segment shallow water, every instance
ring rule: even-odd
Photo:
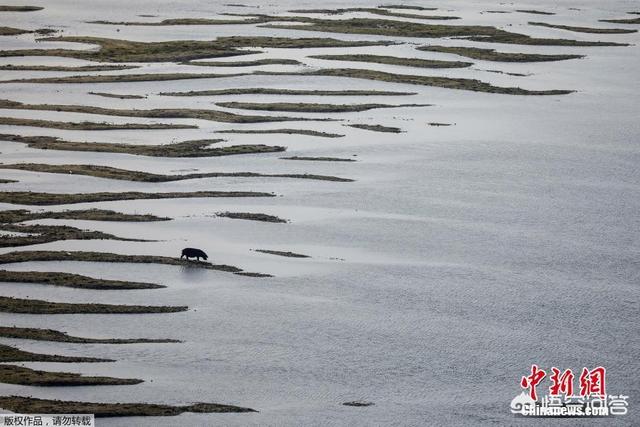
[[[606,366],[609,393],[631,396],[628,416],[593,420],[593,424],[637,425],[640,367],[638,300],[640,240],[639,108],[639,35],[582,34],[525,25],[529,20],[596,27],[596,20],[621,17],[638,6],[632,1],[509,4],[457,1],[434,13],[461,16],[465,24],[511,25],[505,29],[538,36],[628,42],[632,47],[536,47],[407,38],[404,42],[480,46],[507,52],[581,53],[585,59],[545,63],[508,64],[474,60],[470,69],[436,70],[344,62],[344,66],[410,74],[477,78],[496,85],[540,89],[575,89],[574,95],[544,97],[499,95],[360,80],[294,76],[249,76],[219,79],[101,84],[1,84],[2,98],[31,103],[85,104],[115,108],[216,108],[213,102],[430,103],[431,107],[384,109],[342,114],[273,113],[278,115],[339,118],[343,121],[236,124],[193,120],[147,119],[38,111],[2,110],[0,115],[66,121],[195,123],[200,129],[149,131],[76,131],[0,126],[1,133],[58,136],[67,140],[152,144],[203,138],[224,138],[227,144],[261,143],[288,146],[287,153],[184,159],[30,149],[18,143],[0,142],[1,162],[89,163],[158,173],[209,172],[313,173],[356,179],[350,183],[271,178],[213,178],[163,183],[135,183],[77,176],[2,170],[2,177],[21,182],[1,185],[8,191],[83,192],[237,190],[274,192],[275,198],[142,200],[42,207],[53,210],[97,208],[174,217],[171,222],[133,223],[45,220],[38,223],[70,225],[159,242],[79,241],[57,242],[15,250],[92,250],[136,254],[178,255],[183,246],[203,247],[213,261],[276,276],[256,278],[175,266],[62,262],[33,262],[7,266],[13,270],[64,271],[104,278],[161,283],[167,289],[100,292],[22,284],[4,284],[0,295],[56,301],[171,305],[189,305],[184,313],[135,315],[0,315],[0,324],[54,329],[86,337],[164,337],[185,340],[179,344],[97,345],[0,339],[30,351],[117,359],[116,363],[84,364],[27,363],[34,368],[145,379],[136,386],[45,388],[0,384],[1,393],[71,400],[175,403],[208,401],[253,407],[258,414],[184,414],[178,417],[99,420],[104,426],[247,425],[389,425],[556,424],[548,421],[513,418],[508,407],[531,363],[578,370],[585,366]],[[280,1],[256,9],[222,6],[220,2],[105,2],[88,6],[57,0],[44,3],[45,12],[11,14],[11,27],[63,26],[65,35],[91,35],[141,40],[208,39],[228,35],[326,36],[347,40],[382,40],[386,37],[266,29],[253,26],[117,27],[85,24],[91,19],[136,20],[213,16],[217,12],[276,13],[317,4]],[[217,89],[235,87],[268,87],[298,89],[370,89],[418,92],[414,97],[273,96],[159,97],[157,92]],[[303,59],[310,54],[359,52],[449,60],[466,58],[432,52],[417,52],[405,45],[348,49],[268,49],[266,54],[236,57],[237,61],[270,57],[300,59],[311,66],[342,66],[342,62]],[[336,139],[291,135],[216,134],[223,129],[274,129],[288,127],[346,134]],[[161,63],[107,74],[178,71],[228,73],[237,69],[189,67]],[[274,224],[214,217],[216,212],[227,211],[274,214],[291,222]],[[85,64],[81,60],[42,58],[2,58],[1,64]],[[402,127],[403,134],[375,133],[343,126],[354,122]],[[280,156],[355,157],[354,163],[285,161]],[[3,48],[44,47],[25,35],[0,39]],[[556,10],[557,16],[478,13],[498,9]],[[145,100],[123,100],[87,95],[88,91],[150,95]],[[251,249],[288,250],[313,256],[308,260],[261,254]],[[1,80],[71,74],[3,71]],[[369,1],[324,2],[322,8],[377,5]],[[376,403],[366,408],[344,407],[340,403],[360,399]],[[533,74],[514,78],[477,69]],[[267,66],[252,69],[291,70],[292,66]],[[447,127],[427,126],[429,122],[453,123]],[[136,18],[148,12],[159,18]],[[625,25],[597,23],[604,28]],[[2,210],[21,206],[0,204]]]

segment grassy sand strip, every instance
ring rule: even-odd
[[[84,165],[63,165],[41,164],[28,163],[24,164],[0,165],[0,169],[14,169],[49,173],[68,174],[92,176],[101,178],[143,182],[166,182],[195,179],[219,177],[265,177],[288,178],[306,179],[330,181],[343,182],[351,182],[352,180],[333,176],[304,174],[264,174],[249,172],[234,172],[224,173],[220,172],[204,173],[196,173],[177,175],[162,175],[139,171],[135,171],[116,168],[106,166]],[[0,211],[0,218],[2,214]]]
[[[0,264],[5,264],[38,261],[69,261],[92,262],[127,263],[156,264],[179,266],[186,266],[235,273],[243,271],[241,269],[233,266],[220,264],[214,264],[202,261],[191,261],[175,258],[163,256],[143,255],[126,255],[102,252],[76,251],[19,251],[2,254],[0,254]]]
[[[287,251],[267,250],[265,249],[255,249],[256,252],[260,252],[262,253],[285,257],[302,258],[310,258],[310,256],[302,254]]]
[[[12,396],[0,396],[0,407],[13,412],[25,414],[34,413],[60,414],[77,413],[89,413],[99,417],[140,416],[175,416],[185,412],[204,413],[233,413],[258,412],[253,409],[235,406],[210,403],[199,403],[183,406],[176,406],[142,403],[101,403],[70,401],[39,399],[30,397]]]
[[[517,95],[564,95],[574,92],[570,90],[528,90],[517,87],[498,87],[482,81],[474,79],[441,77],[399,74],[370,70],[360,69],[325,69],[317,71],[300,73],[271,73],[261,72],[256,74],[279,75],[305,75],[326,76],[354,78],[387,82],[429,86],[445,88],[490,93]]]
[[[63,77],[54,77],[2,80],[0,83],[27,83],[50,84],[75,84],[131,82],[162,81],[187,80],[194,79],[206,79],[232,77],[241,76],[247,74],[222,74],[200,73],[147,73],[145,74],[131,74],[109,75],[83,75]]]
[[[43,219],[70,219],[81,220],[104,221],[141,222],[164,221],[172,220],[166,217],[159,217],[147,214],[126,214],[114,211],[97,209],[75,210],[68,210],[57,212],[33,212],[23,209],[18,210],[8,210],[0,211],[0,223],[4,224],[9,223],[15,223]]]
[[[259,129],[255,130],[245,129],[241,129],[225,130],[219,131],[216,133],[231,134],[296,134],[300,135],[320,137],[331,138],[338,138],[343,137],[346,135],[331,133],[323,132],[305,129]]]
[[[313,55],[308,57],[311,58],[329,60],[361,62],[403,66],[422,68],[462,68],[472,66],[471,62],[449,61],[434,60],[415,58],[408,58],[389,56],[376,55],[358,54],[346,54],[342,55]]]
[[[0,36],[12,36],[16,35],[32,33],[33,32],[29,30],[19,29],[17,28],[0,26]]]
[[[179,340],[167,339],[152,339],[140,338],[120,339],[108,338],[104,339],[79,337],[71,336],[66,333],[50,329],[29,328],[7,327],[0,326],[0,336],[6,338],[25,339],[41,341],[61,342],[85,344],[124,344],[147,343],[176,343],[180,342]]]
[[[0,362],[49,362],[72,363],[87,363],[110,362],[114,361],[113,359],[67,356],[44,354],[28,352],[11,346],[0,344]]]
[[[41,300],[6,297],[0,297],[0,312],[30,314],[136,314],[159,313],[168,313],[179,312],[188,310],[188,306],[153,306],[131,305],[98,304],[90,303],[67,303],[53,302]]]
[[[397,127],[390,127],[379,125],[357,124],[350,124],[345,126],[353,127],[354,128],[366,130],[378,132],[395,133],[402,133],[401,129]]]
[[[97,231],[83,230],[73,227],[68,226],[46,225],[27,225],[1,224],[0,231],[4,231],[22,233],[26,235],[8,236],[4,236],[0,241],[0,247],[9,247],[33,245],[65,240],[113,240],[143,242],[147,242],[150,240],[123,238],[110,234]]]
[[[608,28],[600,28],[582,27],[562,25],[552,24],[540,22],[528,22],[529,25],[545,27],[570,31],[575,32],[583,33],[604,34],[623,34],[634,33],[638,31],[634,29]]]
[[[93,193],[52,193],[30,192],[0,192],[0,203],[5,203],[29,205],[53,205],[96,202],[105,201],[141,200],[150,199],[196,198],[225,197],[275,197],[273,193],[238,191],[199,191],[195,192],[178,192],[156,193],[130,192],[111,193],[107,192]]]
[[[90,122],[86,121],[80,122],[67,122],[32,119],[5,117],[0,117],[0,125],[37,127],[46,128],[70,130],[147,130],[170,129],[194,129],[199,128],[194,125],[172,124],[157,123],[151,124],[147,124],[129,123],[121,124],[102,122]]]
[[[242,115],[228,112],[204,109],[150,109],[146,110],[130,109],[118,109],[79,105],[35,104],[30,104],[0,99],[0,108],[24,110],[51,111],[116,116],[143,118],[163,118],[186,119],[196,119],[230,123],[256,123],[271,122],[294,121],[308,121],[309,119],[302,118],[288,117],[254,116]]]
[[[307,113],[332,113],[355,112],[367,111],[372,109],[387,108],[420,107],[432,106],[429,104],[402,104],[398,105],[380,104],[322,104],[300,103],[288,103],[284,102],[278,103],[231,102],[220,102],[215,104],[227,108],[255,110],[260,111],[290,112]]]
[[[286,223],[289,221],[278,217],[261,213],[239,212],[218,212],[215,216],[236,219],[248,220],[265,222],[278,223]]]
[[[271,146],[260,144],[236,145],[217,148],[208,148],[209,145],[223,141],[219,139],[186,141],[172,144],[152,145],[123,144],[88,142],[81,142],[65,141],[55,137],[43,136],[25,136],[6,134],[0,134],[0,140],[16,142],[27,144],[31,148],[70,151],[83,151],[139,155],[157,157],[214,157],[230,155],[268,153],[285,151],[287,147],[279,146]]]
[[[150,283],[112,280],[90,277],[77,274],[58,272],[22,271],[14,271],[0,270],[0,282],[15,283],[29,283],[64,287],[88,289],[101,290],[153,289],[164,288],[167,286]]]
[[[626,46],[626,44],[594,41],[584,41],[565,39],[535,38],[523,34],[513,33],[490,26],[451,25],[427,24],[414,22],[379,19],[360,18],[340,19],[318,19],[302,17],[288,17],[279,21],[288,21],[294,24],[265,24],[260,27],[310,31],[329,32],[345,34],[364,34],[403,37],[432,38],[461,37],[476,41],[512,44],[556,46]],[[302,22],[306,25],[298,25]]]
[[[118,94],[99,92],[88,92],[88,94],[93,95],[110,98],[123,99],[145,99],[146,97],[147,96],[139,95]]]
[[[49,49],[0,50],[0,57],[37,56],[51,56],[66,57],[89,60],[97,62],[182,62],[199,59],[245,55],[262,52],[254,50],[241,50],[238,48],[252,48],[256,47],[273,48],[312,48],[335,47],[356,47],[386,45],[396,44],[395,42],[383,41],[345,41],[329,38],[248,37],[239,36],[219,37],[211,41],[184,40],[155,42],[142,42],[118,39],[79,36],[43,38],[43,41],[86,43],[100,46],[98,50]]]
[[[346,158],[324,157],[319,157],[297,156],[293,156],[291,157],[281,157],[281,159],[289,160],[312,161],[322,161],[343,162],[354,162],[357,160]]]
[[[557,55],[531,54],[525,53],[516,53],[498,52],[493,49],[474,48],[470,47],[448,46],[442,46],[430,45],[428,46],[422,46],[415,48],[419,50],[454,54],[474,59],[480,60],[502,62],[538,62],[557,61],[582,58],[584,55],[563,54]]]
[[[267,58],[263,59],[248,61],[191,61],[183,63],[183,65],[203,66],[214,67],[247,67],[252,66],[275,65],[301,65],[302,63],[296,60],[288,59]]]
[[[110,71],[132,69],[140,68],[139,66],[127,65],[99,65],[77,66],[58,66],[36,65],[14,65],[10,64],[8,65],[0,65],[0,70],[15,71],[56,71],[63,72],[106,71]]]
[[[245,95],[281,95],[304,96],[402,96],[415,95],[415,92],[398,92],[367,90],[301,90],[283,89],[261,88],[234,88],[232,89],[209,90],[201,91],[175,92],[161,92],[160,95],[171,96],[200,96]]]
[[[0,12],[29,12],[43,10],[44,8],[39,6],[17,5],[0,5]]]
[[[100,385],[130,385],[142,383],[144,380],[138,379],[117,378],[100,376],[84,376],[78,373],[58,372],[43,371],[12,365],[0,365],[0,382],[3,383],[36,386],[77,386]]]

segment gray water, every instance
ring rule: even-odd
[[[8,266],[13,270],[66,271],[100,277],[167,284],[167,289],[118,292],[3,284],[1,295],[74,302],[189,305],[185,313],[149,315],[0,315],[0,324],[63,330],[72,335],[96,337],[164,337],[185,340],[178,344],[88,345],[0,339],[29,351],[118,359],[110,364],[25,363],[32,368],[145,379],[136,386],[45,388],[1,384],[2,393],[71,400],[186,404],[199,401],[233,404],[259,409],[256,414],[184,414],[177,417],[100,419],[99,426],[310,425],[556,425],[556,421],[515,418],[508,409],[532,363],[563,368],[606,366],[608,393],[629,395],[629,414],[615,418],[562,420],[571,425],[637,425],[640,368],[639,311],[640,200],[639,35],[582,34],[525,25],[530,20],[570,25],[620,27],[625,25],[597,23],[597,19],[619,18],[639,7],[634,1],[519,2],[505,5],[494,2],[457,1],[437,4],[443,14],[462,16],[465,24],[508,25],[505,29],[537,36],[627,42],[631,47],[535,47],[436,40],[434,44],[481,46],[502,51],[587,54],[585,59],[558,62],[514,64],[475,61],[471,69],[429,70],[371,64],[366,67],[389,72],[477,78],[497,85],[539,89],[576,89],[566,96],[511,96],[348,79],[259,76],[167,82],[55,85],[2,84],[2,98],[25,102],[84,104],[120,108],[215,108],[212,103],[230,100],[347,103],[429,103],[430,107],[373,110],[360,113],[299,116],[340,118],[344,121],[238,125],[192,120],[153,120],[53,112],[3,110],[0,115],[60,120],[197,123],[197,130],[85,132],[2,126],[0,132],[59,136],[65,139],[149,144],[212,137],[218,129],[296,127],[346,134],[344,138],[328,139],[294,135],[219,135],[230,143],[262,143],[287,145],[287,155],[353,157],[357,163],[280,161],[282,153],[195,159],[168,159],[111,154],[35,150],[18,143],[0,142],[1,162],[89,163],[160,173],[185,170],[325,174],[356,179],[351,183],[266,178],[216,178],[155,184],[3,170],[3,177],[20,180],[2,189],[60,192],[243,190],[275,192],[279,197],[248,199],[188,199],[94,203],[51,207],[56,210],[92,207],[175,217],[172,222],[124,223],[47,220],[40,223],[65,224],[160,242],[70,241],[20,249],[96,250],[136,254],[177,255],[184,246],[203,247],[213,261],[276,276],[272,278],[253,278],[172,266],[59,262],[33,262]],[[234,34],[312,37],[326,34],[245,26],[119,27],[85,24],[92,19],[134,20],[213,16],[218,12],[281,13],[292,8],[376,6],[372,1],[310,3],[279,1],[254,9],[223,6],[221,2],[106,2],[89,4],[58,0],[29,2],[47,7],[44,12],[11,14],[10,27],[64,26],[65,33],[144,40],[207,39]],[[159,91],[216,89],[228,87],[374,89],[419,92],[411,97],[159,97]],[[452,55],[414,51],[412,45],[351,49],[347,51],[442,59],[460,59]],[[218,211],[264,212],[291,220],[286,225],[211,217]],[[311,54],[348,52],[340,49],[273,49],[255,57],[302,58]],[[402,127],[406,134],[375,133],[343,126],[353,122]],[[0,63],[80,64],[85,61],[50,58],[3,58]],[[557,11],[554,17],[519,14],[479,14],[483,10],[533,9]],[[87,91],[148,94],[147,100],[122,100],[86,95]],[[3,49],[33,47],[32,35],[0,38]],[[251,249],[289,250],[313,256],[305,260],[260,254]],[[172,64],[156,64],[122,73],[187,70]],[[2,71],[2,79],[70,74]],[[344,40],[378,40],[386,37],[330,34]],[[372,401],[374,406],[353,409],[340,403],[355,400]],[[188,72],[235,72],[224,68],[189,67]],[[492,69],[532,75],[516,77],[482,71]],[[423,45],[427,39],[395,39]],[[268,66],[265,70],[297,69],[289,66]],[[453,123],[447,127],[427,126],[428,122]],[[136,14],[158,14],[158,18],[136,18]],[[303,59],[312,67],[323,61]]]

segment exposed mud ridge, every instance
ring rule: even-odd
[[[288,11],[291,13],[316,14],[341,15],[347,13],[358,12],[390,17],[416,19],[435,20],[454,20],[461,18],[456,16],[436,15],[424,15],[412,13],[402,13],[390,11],[384,9],[394,9],[413,10],[430,11],[437,10],[437,8],[425,8],[419,9],[411,7],[397,7],[402,5],[384,7],[380,6],[376,8],[355,7],[349,8],[327,9],[300,9]]]
[[[289,160],[312,161],[321,161],[342,162],[355,162],[355,159],[344,158],[326,157],[321,157],[299,156],[293,156],[291,157],[282,157],[279,159]]]
[[[276,75],[299,75],[344,77],[398,83],[420,85],[480,92],[514,95],[564,95],[574,92],[570,90],[528,90],[517,87],[498,87],[482,81],[474,79],[411,75],[390,73],[372,70],[358,69],[324,69],[310,72],[290,73],[276,73],[258,72],[255,74]]]
[[[415,92],[400,92],[372,90],[299,90],[285,89],[263,88],[235,88],[231,89],[226,89],[180,92],[160,92],[160,95],[171,96],[201,96],[234,95],[282,95],[305,96],[402,96],[415,95]]]
[[[62,140],[56,137],[44,136],[24,136],[9,134],[0,134],[0,140],[9,141],[27,144],[31,148],[70,151],[82,151],[126,154],[159,157],[214,157],[230,155],[268,153],[281,152],[285,151],[287,147],[258,144],[235,145],[217,148],[209,148],[210,145],[224,140],[217,139],[186,141],[178,143],[155,145],[146,145],[111,143],[85,142],[76,142]]]
[[[19,29],[17,28],[0,26],[0,36],[13,36],[23,34],[39,34],[44,35],[54,33],[56,32],[56,30],[43,28],[44,29],[31,30]]]
[[[255,252],[258,252],[273,255],[286,257],[299,258],[310,258],[310,256],[289,251],[268,250],[266,249],[255,249]]]
[[[110,359],[87,357],[66,356],[46,354],[27,352],[11,346],[0,344],[0,362],[45,362],[68,363],[89,363],[114,362],[114,360]]]
[[[0,312],[28,314],[138,314],[161,313],[171,313],[185,311],[189,310],[187,306],[154,306],[132,305],[108,304],[84,303],[69,303],[55,302],[33,299],[27,299],[7,297],[0,296]]]
[[[121,99],[145,99],[146,97],[147,96],[140,95],[118,94],[111,93],[97,92],[88,92],[88,94],[98,96],[110,98]]]
[[[150,109],[146,110],[130,109],[118,109],[79,105],[35,104],[29,104],[13,101],[0,99],[0,108],[8,109],[50,111],[117,116],[144,118],[153,118],[196,119],[229,123],[256,123],[271,122],[294,121],[308,121],[308,118],[283,117],[261,116],[250,116],[237,114],[223,111],[200,109]]]
[[[451,61],[447,61],[426,59],[376,55],[360,54],[342,54],[338,55],[313,55],[308,57],[311,58],[329,60],[346,61],[372,63],[413,67],[422,68],[432,68],[436,69],[445,68],[464,68],[473,65],[469,62]]]
[[[355,128],[360,129],[378,132],[395,133],[402,133],[401,129],[397,127],[391,127],[379,125],[357,124],[348,124],[347,126]]]
[[[194,268],[198,268],[235,273],[239,273],[244,270],[234,266],[221,264],[214,264],[203,261],[192,261],[163,256],[145,255],[129,255],[101,252],[79,251],[18,251],[2,254],[0,254],[0,264],[6,264],[36,261],[69,261],[92,262],[127,263],[155,264],[170,265]]]
[[[0,282],[34,284],[87,289],[100,290],[116,290],[153,289],[164,288],[167,286],[152,283],[112,280],[90,277],[77,274],[58,272],[24,271],[14,271],[0,270]]]
[[[145,74],[129,74],[107,75],[82,75],[62,77],[49,77],[7,80],[0,81],[0,83],[26,83],[49,84],[77,84],[131,82],[162,81],[221,78],[242,76],[246,74],[222,74],[200,73],[147,73]]]
[[[90,71],[112,71],[141,68],[139,66],[129,65],[99,65],[77,66],[59,66],[37,65],[14,65],[11,64],[7,65],[0,65],[0,70],[15,71],[49,71],[72,72],[81,71],[79,72]]]
[[[242,50],[238,48],[306,48],[374,46],[395,44],[394,42],[382,41],[345,41],[329,38],[245,37],[241,36],[221,37],[211,41],[202,41],[188,40],[153,42],[141,42],[126,40],[95,37],[68,36],[44,38],[40,40],[45,41],[83,43],[97,45],[99,49],[84,50],[62,49],[39,49],[5,50],[0,51],[0,57],[39,56],[46,56],[67,57],[98,62],[183,62],[197,59],[234,56],[261,53],[255,50]]]
[[[259,213],[241,212],[218,212],[215,216],[234,219],[238,219],[247,220],[267,222],[276,223],[286,223],[289,221],[276,216]]]
[[[253,130],[249,129],[241,129],[225,130],[219,131],[216,133],[229,134],[289,134],[289,135],[293,134],[309,136],[331,138],[338,138],[346,136],[342,134],[329,133],[305,129],[293,129],[287,128],[285,129],[257,129]]]
[[[57,205],[106,201],[114,201],[156,199],[193,198],[230,197],[276,197],[273,193],[238,191],[198,191],[194,192],[176,192],[158,193],[126,192],[112,193],[108,192],[92,193],[68,193],[18,192],[0,192],[0,203],[5,203],[25,205]]]
[[[480,60],[500,62],[536,62],[559,61],[573,59],[583,58],[585,55],[565,54],[557,54],[553,55],[549,54],[511,53],[505,52],[498,52],[494,49],[489,49],[469,47],[453,46],[446,46],[429,45],[415,48],[422,51],[428,51],[454,54],[474,59]]]
[[[521,34],[505,31],[492,26],[423,24],[414,22],[379,19],[360,18],[340,19],[321,19],[302,17],[280,17],[277,21],[282,21],[307,24],[306,25],[270,24],[259,25],[261,27],[338,33],[347,34],[364,34],[403,37],[434,38],[460,37],[475,41],[511,44],[553,46],[627,46],[624,44],[595,41],[584,41],[564,39],[536,38]]]
[[[194,125],[172,124],[155,123],[151,124],[133,123],[127,123],[121,124],[102,122],[90,122],[86,121],[80,122],[66,122],[32,119],[5,117],[0,117],[0,125],[37,127],[70,130],[143,130],[174,129],[194,129],[199,128]]]
[[[164,175],[138,171],[127,170],[105,166],[87,165],[59,165],[26,163],[24,164],[0,165],[0,169],[14,169],[49,173],[83,175],[109,179],[123,180],[141,182],[166,182],[195,179],[222,177],[266,177],[304,179],[328,181],[341,182],[351,182],[354,180],[332,176],[307,174],[265,174],[250,172],[226,172],[196,173],[176,175]],[[2,214],[0,211],[0,218]]]
[[[226,108],[243,109],[265,111],[309,113],[332,113],[355,112],[367,111],[372,109],[389,108],[420,107],[433,106],[430,104],[401,104],[397,105],[383,104],[324,104],[302,103],[288,103],[284,102],[276,103],[235,102],[234,102],[220,102],[215,104]]]
[[[7,179],[0,179],[0,184],[15,183],[19,181]]]
[[[29,12],[43,10],[44,8],[39,6],[17,5],[0,5],[0,12]]]
[[[3,236],[0,242],[0,247],[14,247],[41,244],[65,240],[113,240],[139,242],[150,242],[148,240],[119,237],[111,234],[98,231],[82,230],[71,226],[55,225],[30,225],[0,224],[0,231],[4,231],[16,233],[25,233],[25,235]]]
[[[126,214],[114,211],[98,209],[72,210],[58,211],[60,212],[44,211],[34,212],[22,209],[18,210],[8,210],[0,211],[0,223],[15,223],[43,219],[63,219],[82,220],[105,221],[141,222],[164,221],[172,220],[166,217],[159,217],[147,214]]]
[[[555,15],[555,13],[537,10],[526,10],[518,9],[520,10],[516,10],[516,12],[523,13],[531,14],[546,15]]]
[[[296,60],[290,59],[267,58],[248,61],[191,61],[183,63],[183,65],[203,66],[214,67],[248,67],[253,66],[276,65],[301,65],[302,63]]]
[[[627,24],[640,24],[640,17],[636,18],[632,18],[614,19],[602,19],[598,21],[602,22],[612,23]]]
[[[250,408],[212,403],[198,403],[191,405],[177,406],[143,403],[101,403],[70,401],[39,399],[31,397],[11,396],[0,396],[0,408],[17,413],[45,413],[49,414],[88,413],[93,414],[97,417],[154,416],[175,416],[185,412],[204,413],[235,413],[258,412]]]
[[[159,339],[137,338],[120,339],[112,338],[90,338],[70,336],[66,333],[50,329],[7,327],[0,326],[0,336],[7,338],[26,339],[39,341],[62,342],[82,344],[125,344],[148,343],[178,343],[182,341],[171,339]]]
[[[29,368],[12,365],[6,365],[2,364],[0,367],[0,382],[4,383],[35,386],[78,386],[101,385],[132,385],[144,382],[140,379],[117,378],[101,376],[84,376],[78,373],[58,372],[35,370]]]
[[[582,33],[605,34],[623,34],[634,33],[638,31],[634,29],[610,28],[601,28],[583,27],[563,25],[545,23],[541,22],[528,22],[529,25],[545,27],[549,28],[560,29],[569,31]]]

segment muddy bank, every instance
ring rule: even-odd
[[[295,134],[309,136],[321,137],[330,138],[338,138],[343,137],[346,135],[303,129],[293,129],[285,128],[287,129],[249,130],[250,129],[244,130],[240,129],[219,131],[216,133],[229,134]]]
[[[342,55],[318,55],[308,56],[311,58],[329,60],[374,63],[389,65],[394,65],[421,68],[432,68],[436,69],[447,68],[464,68],[473,65],[470,62],[448,61],[425,59],[375,55],[357,54],[344,54]]]
[[[4,383],[35,386],[78,386],[101,385],[132,385],[144,382],[140,379],[117,378],[101,376],[84,376],[78,373],[58,372],[35,370],[29,368],[12,365],[0,365],[0,382]]]
[[[454,54],[474,59],[499,62],[538,62],[559,61],[573,59],[583,58],[585,55],[563,54],[557,55],[539,54],[517,53],[498,52],[494,49],[475,48],[471,47],[446,46],[427,45],[429,46],[421,46],[416,48],[416,50],[437,52]]]
[[[110,98],[121,99],[145,99],[146,97],[147,96],[139,95],[117,94],[112,93],[96,92],[88,92],[88,94],[98,96]]]
[[[261,213],[239,212],[218,212],[215,216],[234,219],[238,219],[247,220],[267,222],[276,223],[286,223],[289,221],[278,217]]]
[[[161,157],[213,157],[231,155],[281,152],[286,150],[286,147],[255,144],[235,145],[217,148],[209,148],[210,145],[223,141],[219,139],[196,140],[170,144],[150,145],[66,141],[56,137],[44,136],[24,136],[9,134],[0,134],[0,140],[24,143],[31,148],[70,151],[83,151],[113,153]]]
[[[66,122],[32,119],[5,117],[0,117],[0,125],[37,127],[70,130],[123,130],[176,129],[195,129],[199,127],[193,125],[171,124],[153,123],[155,124],[145,124],[131,123],[119,124],[103,122],[90,122],[86,121],[80,122]]]
[[[142,403],[99,403],[40,399],[30,397],[12,396],[0,396],[0,407],[17,413],[45,413],[49,414],[88,413],[93,414],[97,417],[140,416],[175,416],[185,412],[206,413],[231,413],[258,412],[250,408],[210,403],[199,403],[183,406],[176,406]]]
[[[248,67],[252,66],[275,65],[302,65],[302,63],[296,60],[288,59],[267,58],[258,60],[246,61],[192,61],[183,63],[183,65],[203,66],[214,67]]]
[[[0,270],[0,282],[15,283],[35,284],[86,289],[103,290],[153,289],[164,288],[167,286],[152,283],[112,280],[90,277],[77,274],[57,272],[23,271],[14,271]]]
[[[266,249],[256,249],[253,251],[257,252],[273,255],[285,257],[300,258],[310,258],[310,256],[289,251],[268,250]]]
[[[420,107],[432,106],[429,104],[402,104],[398,105],[382,104],[323,104],[301,103],[288,103],[284,102],[278,103],[233,102],[220,102],[215,104],[227,108],[255,110],[260,111],[292,112],[307,113],[332,113],[355,112],[367,111],[372,109],[389,108]]]
[[[608,28],[599,28],[585,27],[562,25],[545,23],[541,22],[528,22],[529,25],[545,27],[549,28],[560,29],[569,31],[582,33],[605,34],[623,34],[634,33],[638,31],[634,29]]]
[[[113,240],[139,242],[149,242],[149,240],[126,238],[120,237],[107,233],[97,231],[83,230],[71,226],[43,225],[30,225],[0,224],[0,231],[18,233],[18,235],[4,235],[0,241],[0,247],[14,247],[41,244],[65,240]]]
[[[43,10],[44,8],[39,6],[19,5],[0,5],[0,12],[29,12]]]
[[[129,65],[101,65],[79,66],[58,66],[36,65],[0,65],[0,70],[17,71],[49,71],[72,72],[81,71],[79,72],[88,71],[112,71],[141,68],[139,66]]]
[[[312,161],[323,161],[344,162],[354,162],[357,160],[353,159],[346,158],[324,157],[319,157],[299,156],[294,156],[290,157],[282,157],[279,159],[289,160]]]
[[[378,132],[395,133],[402,133],[401,129],[397,127],[391,127],[379,125],[357,124],[350,124],[345,126],[353,127],[354,128],[366,130]]]
[[[68,363],[89,363],[110,362],[114,362],[114,359],[109,359],[86,357],[67,356],[46,354],[34,353],[18,349],[18,348],[2,344],[0,344],[0,362],[45,362]]]
[[[188,306],[154,306],[132,305],[107,304],[85,303],[67,303],[46,301],[42,300],[5,297],[0,296],[0,312],[27,314],[139,314],[162,313],[170,313],[188,311]]]
[[[229,95],[278,95],[311,96],[402,96],[415,95],[415,92],[399,92],[371,90],[300,90],[284,89],[262,88],[233,88],[231,89],[208,90],[202,91],[174,92],[160,92],[160,95],[173,96],[206,96]]]
[[[57,212],[46,211],[40,212],[35,212],[22,209],[18,210],[10,210],[0,211],[0,224],[13,223],[29,221],[41,219],[69,219],[82,220],[105,221],[140,222],[165,221],[171,220],[171,218],[165,217],[159,217],[147,214],[128,214],[107,210],[97,209],[75,210],[68,210]]]
[[[41,341],[59,342],[63,342],[83,344],[125,344],[148,343],[178,343],[182,341],[171,339],[154,339],[140,338],[120,339],[110,338],[104,339],[79,337],[71,336],[64,332],[48,329],[29,328],[7,327],[0,326],[0,336],[7,338],[25,339]]]

